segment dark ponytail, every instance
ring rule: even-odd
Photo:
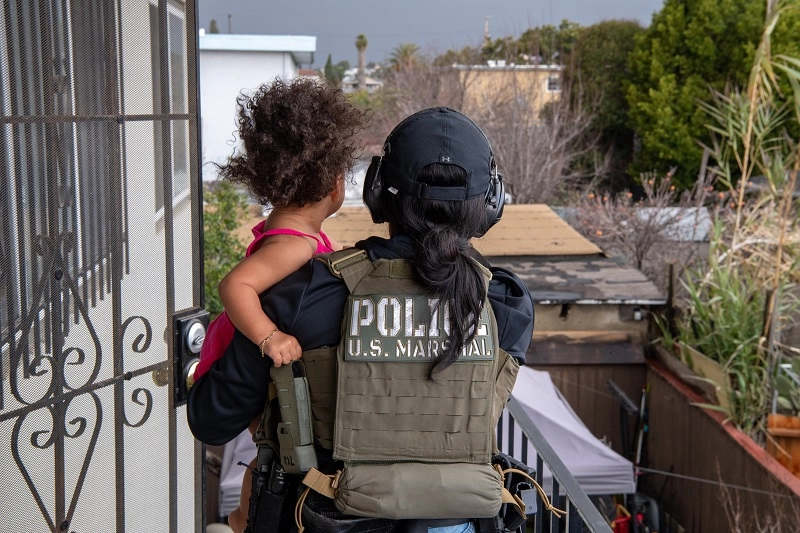
[[[470,244],[470,238],[477,233],[483,223],[485,210],[485,202],[482,196],[463,201],[441,201],[415,198],[401,193],[394,195],[388,193],[384,202],[387,218],[399,232],[409,235],[418,244],[411,259],[421,283],[450,306],[451,334],[447,349],[440,353],[431,370],[431,375],[441,371],[455,362],[462,348],[471,341],[475,334],[486,292],[486,283],[481,269],[473,258],[476,253]],[[420,182],[441,185],[463,185],[466,181],[466,173],[456,165],[431,164],[423,168],[417,178]]]

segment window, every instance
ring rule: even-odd
[[[62,287],[62,294],[53,294],[49,276],[68,276],[83,291],[80,296],[86,305],[94,305],[110,287],[110,265],[106,260],[124,232],[119,213],[119,125],[106,117],[118,114],[117,41],[114,4],[103,0],[83,0],[78,3],[55,0],[6,3],[0,16],[0,172],[5,178],[0,194],[0,344],[7,340],[22,319],[47,308],[47,302],[59,297],[63,305],[59,312],[67,330],[71,314],[77,313],[72,293]],[[32,335],[44,337],[37,322]]]
[[[547,92],[561,92],[560,83],[560,75],[556,74],[550,74],[547,79]]]
[[[151,57],[153,68],[153,105],[155,114],[183,114],[188,112],[188,100],[186,70],[187,55],[186,50],[186,29],[182,11],[172,3],[167,4],[166,30],[164,36],[158,6],[150,4]],[[180,200],[189,192],[189,125],[187,120],[172,120],[170,121],[154,121],[155,171],[155,208],[157,213],[164,208],[164,180],[165,164],[172,176],[172,192],[173,202]],[[165,43],[167,51],[168,71],[161,68]],[[165,157],[169,157],[170,161],[165,163]]]

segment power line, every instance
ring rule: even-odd
[[[618,398],[606,392],[590,387],[581,384],[562,377],[557,377],[558,381],[571,385],[575,386],[577,388],[586,390],[594,393],[600,396],[604,396],[618,402]]]
[[[658,474],[666,476],[703,483],[715,485],[722,487],[740,490],[777,497],[790,498],[790,495],[739,485],[726,483],[716,480],[712,480],[681,474],[642,467],[637,467],[639,471],[652,474]]]

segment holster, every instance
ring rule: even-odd
[[[255,433],[254,440],[258,448],[256,468],[252,473],[251,490],[247,526],[243,533],[271,533],[279,531],[291,531],[294,526],[294,507],[297,500],[299,481],[296,476],[287,475],[275,450],[275,443],[270,440],[270,428],[274,427],[274,416],[273,411],[277,409],[276,393],[271,389],[262,417],[262,421]]]
[[[263,445],[258,447],[258,458],[256,470],[253,472],[247,526],[243,533],[265,533],[277,531],[287,531],[293,526],[292,502],[286,500],[290,493],[288,480],[280,464],[276,459],[274,451],[267,446]]]

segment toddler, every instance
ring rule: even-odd
[[[345,196],[345,176],[361,152],[358,134],[366,126],[366,112],[352,106],[341,91],[310,79],[298,78],[289,81],[279,80],[261,86],[250,98],[242,94],[237,100],[239,134],[243,148],[219,168],[221,178],[244,185],[261,204],[271,204],[272,209],[267,217],[253,228],[254,239],[247,249],[246,257],[223,278],[218,288],[225,311],[210,324],[194,375],[195,380],[211,368],[213,362],[222,357],[233,335],[234,327],[260,348],[262,356],[270,358],[276,367],[301,358],[302,349],[294,337],[280,331],[261,309],[259,295],[304,264],[316,254],[335,251],[342,248],[321,231],[322,222],[341,207]],[[249,468],[244,477],[240,506],[229,515],[229,524],[236,533],[242,532],[246,526],[251,478]],[[256,419],[250,427],[252,433],[258,425]]]

